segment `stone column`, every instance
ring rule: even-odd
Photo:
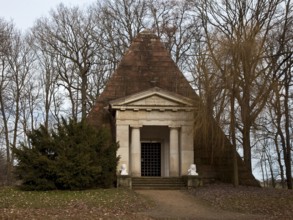
[[[181,175],[187,175],[190,165],[194,163],[194,158],[193,139],[193,133],[194,133],[193,129],[193,125],[187,125],[181,127],[181,136],[180,140],[181,152],[181,165],[180,167],[181,171]]]
[[[119,147],[116,154],[118,155],[116,156],[120,156],[119,165],[118,163],[117,171],[120,171],[121,167],[122,164],[126,164],[126,169],[129,171],[129,131],[129,125],[122,125],[118,123],[116,126],[116,140],[119,144]]]
[[[131,127],[131,175],[134,176],[141,176],[141,152],[140,133],[140,126],[135,126]]]
[[[170,177],[175,177],[179,176],[179,127],[170,127],[170,165],[169,169]]]

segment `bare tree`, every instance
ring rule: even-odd
[[[47,53],[48,49],[48,45],[36,38],[34,39],[32,35],[33,41],[32,49],[34,50],[36,56],[37,70],[35,70],[39,73],[37,77],[39,83],[37,87],[39,88],[40,94],[38,95],[42,97],[41,104],[39,105],[43,107],[43,111],[41,111],[42,116],[44,123],[45,129],[51,127],[50,122],[52,123],[57,120],[52,113],[52,111],[54,104],[54,97],[58,92],[58,76],[56,64],[57,62],[57,56],[53,53]],[[56,111],[58,109],[56,105]]]
[[[3,123],[3,131],[6,149],[7,172],[7,183],[10,184],[12,180],[11,174],[14,158],[10,151],[11,148],[15,148],[19,140],[19,135],[21,135],[23,131],[20,123],[23,118],[22,112],[22,108],[27,105],[24,104],[26,99],[24,91],[27,86],[30,79],[32,64],[34,60],[27,39],[21,36],[19,32],[14,28],[13,24],[2,22],[1,25],[1,30],[2,36],[6,36],[5,40],[2,42],[6,49],[1,50],[1,66],[0,95],[0,101],[1,119]]]
[[[194,21],[192,16],[193,12],[188,1],[171,1],[161,0],[157,1],[149,0],[127,0],[119,1],[107,0],[102,3],[98,3],[90,9],[95,12],[95,20],[98,31],[97,32],[103,33],[100,37],[104,52],[103,60],[108,61],[111,66],[113,67],[112,72],[115,70],[119,61],[138,33],[146,29],[152,30],[164,42],[166,47],[170,52],[175,62],[182,70],[187,68],[187,63],[191,64],[191,54],[196,46],[198,27]]]
[[[251,158],[251,131],[259,114],[263,109],[271,91],[271,78],[276,68],[270,63],[266,62],[267,52],[267,44],[270,37],[270,33],[275,30],[275,26],[279,24],[279,18],[280,14],[277,8],[281,6],[281,1],[277,0],[264,1],[260,0],[258,1],[207,1],[198,1],[195,5],[199,11],[204,33],[205,41],[209,49],[210,55],[222,75],[223,82],[227,82],[232,73],[236,76],[234,91],[236,103],[239,107],[240,113],[236,125],[241,134],[241,144],[243,148],[244,161],[247,167],[252,171]]]
[[[199,21],[198,24],[194,16],[194,11],[192,10],[192,6],[189,1],[185,0],[181,1],[171,0],[173,1],[163,0],[158,1],[156,0],[149,0],[148,3],[148,25],[161,39],[165,44],[166,47],[172,55],[174,61],[182,71],[187,71],[188,64],[192,63],[195,50],[199,41]]]
[[[91,7],[95,17],[94,21],[96,26],[96,32],[100,33],[99,38],[104,54],[100,56],[100,60],[107,64],[111,73],[116,69],[118,63],[128,47],[129,47],[136,35],[142,31],[146,26],[146,15],[147,9],[145,0],[125,0],[119,1],[107,0],[102,3],[98,3]]]
[[[272,34],[269,46],[272,55],[276,50],[278,55],[279,56],[269,56],[269,61],[276,67],[273,75],[274,85],[273,92],[274,90],[274,96],[269,103],[271,108],[270,112],[273,119],[273,128],[274,126],[276,131],[274,134],[274,138],[278,155],[278,161],[281,172],[282,183],[283,181],[283,166],[281,160],[282,157],[285,167],[285,171],[288,189],[292,189],[292,150],[291,141],[292,132],[290,128],[291,127],[290,123],[292,115],[291,99],[292,89],[292,78],[293,56],[292,48],[293,44],[293,34],[292,30],[293,20],[293,12],[292,14],[293,5],[290,0],[283,1],[283,19],[281,20],[276,33]],[[280,151],[279,146],[281,146],[282,151]],[[284,154],[281,156],[281,152]]]
[[[56,57],[55,61],[59,77],[59,82],[67,91],[71,100],[75,100],[70,103],[75,103],[75,106],[72,106],[72,115],[75,110],[73,117],[77,118],[80,111],[81,113],[81,118],[85,118],[89,109],[88,102],[88,92],[89,76],[91,68],[96,64],[97,60],[96,54],[98,49],[98,43],[94,41],[93,35],[94,23],[91,14],[87,14],[77,7],[68,8],[61,4],[57,7],[56,11],[52,10],[49,19],[39,19],[33,31],[34,36],[44,45],[43,48],[52,56]]]
[[[10,183],[11,178],[10,173],[11,175],[11,154],[10,149],[9,128],[9,119],[11,111],[7,112],[9,109],[11,102],[9,99],[9,94],[8,90],[9,86],[9,78],[7,74],[7,71],[9,67],[8,57],[11,52],[12,42],[12,38],[14,30],[14,26],[11,24],[0,19],[0,36],[1,40],[0,47],[1,71],[0,86],[0,99],[1,121],[2,121],[1,126],[1,133],[4,140],[3,142],[6,150],[6,175],[7,173],[6,179],[6,183]]]

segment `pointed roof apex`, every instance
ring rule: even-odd
[[[146,29],[142,31],[138,34],[143,35],[155,35],[154,32],[149,29]]]
[[[151,30],[147,28],[145,29],[139,33],[143,34],[153,34],[153,30],[152,32]]]
[[[152,41],[160,41],[159,37],[151,30],[149,29],[144,29],[144,30],[137,34],[137,35],[134,40],[135,41],[139,41],[137,42],[143,41],[149,39]]]

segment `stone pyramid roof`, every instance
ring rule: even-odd
[[[125,53],[116,70],[108,81],[104,90],[98,98],[94,107],[87,118],[95,125],[100,125],[107,121],[107,113],[104,108],[109,106],[109,102],[112,100],[130,95],[156,87],[158,87],[164,90],[178,94],[194,100],[199,100],[199,98],[194,91],[187,80],[175,64],[166,48],[159,38],[149,30],[145,30],[138,34],[132,43],[129,49]]]
[[[189,98],[197,98],[195,93],[186,79],[175,64],[170,55],[158,37],[148,30],[145,30],[137,35],[130,47],[122,59],[117,69],[108,82],[106,88],[97,101],[106,103],[110,100],[126,96],[149,89],[153,87],[158,87],[165,90],[176,93]]]

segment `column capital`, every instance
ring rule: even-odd
[[[142,125],[130,125],[131,128],[137,128],[138,129],[142,127]]]
[[[182,127],[179,125],[169,125],[168,127],[171,129],[178,129]]]

